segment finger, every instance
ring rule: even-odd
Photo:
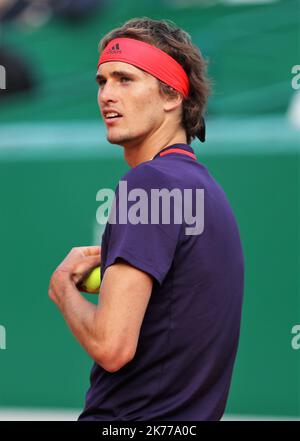
[[[83,247],[76,247],[77,250],[84,256],[91,256],[96,255],[101,253],[101,247],[99,246],[85,246]]]
[[[73,248],[69,254],[61,263],[56,269],[56,271],[62,271],[69,272],[70,274],[79,272],[77,270],[79,265],[84,262],[88,262],[90,261],[85,259],[92,259],[90,266],[95,265],[93,266],[97,266],[100,265],[101,261],[101,257],[100,253],[88,256],[84,255],[80,248],[80,247],[76,248]]]
[[[97,256],[86,256],[84,260],[80,261],[76,266],[72,272],[72,277],[74,281],[76,284],[80,281],[86,276],[90,273],[90,271],[98,266],[100,266],[100,255],[95,255]]]
[[[101,260],[100,255],[95,255],[97,256],[86,256],[84,259],[77,263],[77,264],[74,269],[74,272],[78,273],[79,272],[88,272],[92,270],[94,268],[98,266],[100,266]]]
[[[94,291],[87,291],[81,284],[81,282],[77,284],[77,289],[81,292],[83,292],[89,294],[99,294],[99,289],[98,289]]]

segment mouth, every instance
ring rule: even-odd
[[[103,113],[104,119],[104,120],[107,125],[111,125],[116,123],[116,122],[120,121],[120,119],[124,116],[114,111],[107,111]]]

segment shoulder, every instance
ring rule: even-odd
[[[157,164],[151,161],[146,162],[142,163],[128,171],[121,179],[121,181],[126,181],[128,186],[128,187],[141,188],[147,189],[148,188],[157,188],[168,187],[170,184],[170,177],[166,171],[158,167],[157,168]]]

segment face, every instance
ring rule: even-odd
[[[156,78],[145,72],[127,63],[119,62],[107,62],[100,65],[97,74],[96,79],[99,85],[98,96],[98,102],[101,113],[107,128],[107,137],[108,141],[114,144],[125,145],[133,145],[140,143],[152,134],[156,132],[163,123],[165,117],[164,108],[164,100],[159,91],[159,84]]]

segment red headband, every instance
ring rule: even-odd
[[[103,51],[98,62],[98,69],[100,64],[111,61],[118,61],[127,63],[135,66],[147,72],[173,88],[187,97],[189,93],[189,80],[185,71],[179,63],[172,57],[165,52],[154,46],[138,40],[129,38],[117,38],[110,41],[109,43]]]

